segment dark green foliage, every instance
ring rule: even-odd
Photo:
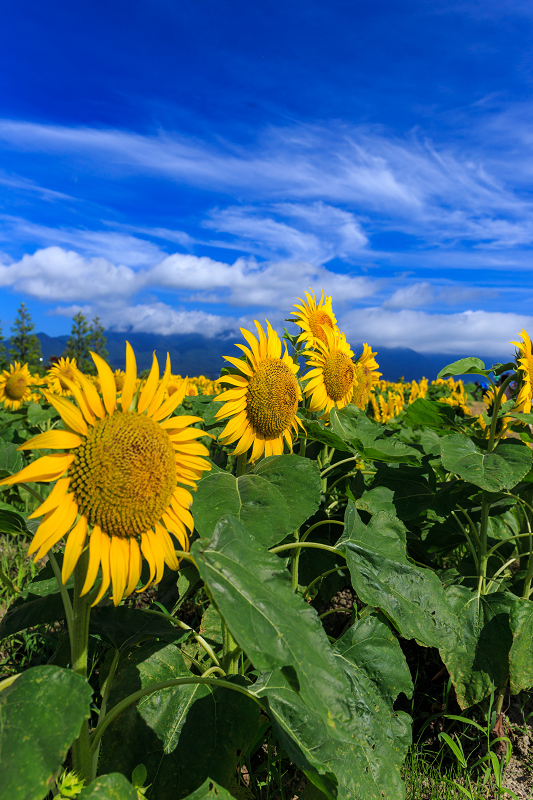
[[[36,368],[40,365],[41,355],[41,347],[39,339],[33,332],[35,327],[33,323],[27,306],[22,302],[19,308],[13,325],[11,328],[10,346],[9,353],[11,360],[26,363],[32,368]]]
[[[104,329],[100,322],[100,318],[96,315],[89,325],[88,340],[89,350],[99,355],[106,360],[108,356],[108,352],[106,348],[106,344],[107,340],[104,334]]]
[[[62,356],[76,359],[77,367],[83,372],[91,371],[94,366],[89,354],[90,346],[90,329],[87,319],[81,311],[74,315],[72,322],[71,334],[67,342],[66,347]]]

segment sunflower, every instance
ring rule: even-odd
[[[359,409],[365,409],[370,399],[370,394],[375,383],[378,381],[381,374],[377,371],[379,367],[375,359],[377,353],[372,351],[368,344],[363,344],[363,352],[358,358],[355,363],[356,374],[352,401]]]
[[[317,305],[315,294],[311,288],[310,291],[305,293],[306,301],[299,298],[301,305],[295,304],[297,311],[289,312],[297,318],[293,321],[303,330],[298,338],[298,342],[302,341],[306,343],[306,346],[314,347],[314,343],[317,339],[326,343],[325,330],[337,331],[337,322],[332,309],[332,297],[326,297],[323,290],[320,302]]]
[[[117,392],[121,392],[124,386],[125,378],[126,378],[126,374],[123,370],[119,369],[115,369],[113,375]]]
[[[63,396],[72,396],[72,392],[68,384],[75,383],[79,385],[77,377],[77,366],[75,358],[65,358],[61,357],[48,371],[46,381],[49,387],[49,391],[56,395]]]
[[[19,408],[23,403],[31,401],[33,397],[31,387],[34,382],[28,368],[28,364],[21,365],[20,362],[15,361],[8,369],[4,369],[0,378],[0,401],[3,401],[6,408],[15,410]]]
[[[51,449],[65,452],[43,456],[16,474],[1,481],[0,485],[28,482],[56,482],[46,499],[30,517],[44,516],[30,545],[29,554],[36,553],[35,560],[42,558],[62,537],[67,535],[62,571],[63,583],[69,579],[88,541],[89,559],[85,582],[81,594],[86,594],[94,585],[101,566],[102,579],[94,605],[101,599],[112,581],[114,605],[133,592],[139,582],[143,555],[151,568],[148,584],[161,581],[165,562],[173,570],[179,566],[170,533],[184,550],[188,547],[188,529],[195,527],[190,512],[191,494],[183,485],[196,488],[196,482],[211,465],[203,458],[209,451],[196,440],[205,433],[189,425],[202,420],[191,416],[170,416],[183,398],[183,391],[164,401],[163,397],[170,374],[170,360],[168,356],[164,377],[159,381],[159,367],[154,353],[150,374],[141,391],[135,394],[136,362],[132,347],[127,343],[125,383],[118,403],[114,376],[110,368],[100,356],[91,352],[102,388],[102,398],[88,379],[78,371],[79,386],[69,381],[77,406],[64,398],[43,392],[47,400],[60,414],[65,427],[40,434],[21,446],[18,450]]]
[[[246,361],[227,356],[223,357],[243,374],[223,376],[220,381],[233,387],[214,399],[225,404],[217,413],[217,418],[231,417],[219,438],[225,446],[238,441],[234,454],[239,455],[247,452],[252,446],[251,461],[255,461],[262,455],[268,456],[283,454],[284,440],[292,452],[293,439],[297,438],[299,420],[296,414],[299,402],[303,398],[295,375],[299,368],[289,356],[285,343],[285,351],[282,355],[282,341],[267,322],[267,334],[256,320],[258,338],[245,329],[241,331],[249,346],[237,345],[246,356]]]
[[[526,413],[530,413],[533,399],[533,363],[532,344],[529,336],[524,329],[519,334],[522,338],[524,342],[510,342],[518,347],[518,352],[516,353],[517,371],[517,376],[520,382],[520,386],[516,402],[516,410]]]

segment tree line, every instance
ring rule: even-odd
[[[3,342],[2,331],[0,326],[0,367],[4,369],[10,361],[17,361],[28,364],[31,369],[41,372],[46,366],[43,361],[40,339],[34,332],[34,325],[28,308],[23,301],[18,310],[12,327],[7,350]],[[90,351],[96,352],[103,358],[107,358],[106,341],[103,328],[97,315],[90,322],[83,313],[79,312],[72,317],[72,326],[70,335],[65,348],[62,353],[56,355],[76,359],[77,366],[84,372],[94,371],[94,365],[90,356]]]

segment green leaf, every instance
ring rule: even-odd
[[[196,789],[210,776],[223,785],[230,785],[242,750],[246,749],[257,729],[259,710],[254,701],[232,690],[197,684],[191,684],[164,689],[147,695],[136,704],[128,706],[109,726],[103,737],[99,768],[102,773],[112,769],[129,776],[139,763],[143,763],[148,770],[147,784],[151,784],[150,795],[158,800],[178,800]],[[109,699],[109,708],[140,688],[171,679],[191,676],[178,649],[173,645],[149,643],[132,650],[120,661]],[[246,685],[243,677],[225,678]]]
[[[530,449],[525,445],[517,440],[512,440],[499,444],[492,453],[486,453],[480,450],[468,436],[461,434],[452,434],[441,439],[441,455],[444,468],[465,480],[489,492],[497,492],[503,489],[510,490],[525,476],[531,467],[532,461],[532,454]]]
[[[520,601],[511,594],[500,592],[479,597],[464,586],[452,586],[445,593],[457,617],[457,643],[452,647],[445,645],[440,648],[441,657],[449,672],[456,691],[458,703],[463,709],[478,703],[506,680],[509,670],[509,653],[512,643],[512,635],[509,616],[514,605]]]
[[[26,526],[24,517],[14,508],[4,503],[0,503],[0,533],[11,535],[27,535],[28,531]]]
[[[407,425],[441,429],[452,428],[456,428],[455,417],[455,413],[452,407],[437,401],[433,401],[423,398],[419,398],[405,410],[404,420]]]
[[[521,691],[533,687],[533,600],[518,599],[511,607],[511,627],[513,635],[513,640],[509,655],[510,667],[510,680],[511,694],[516,695]]]
[[[491,371],[485,369],[484,362],[475,357],[467,357],[454,362],[441,369],[436,378],[446,378],[452,376],[464,374],[478,374],[488,376]]]
[[[81,792],[78,796],[78,800],[138,800],[137,792],[133,785],[121,774],[115,772],[99,777]]]
[[[20,675],[12,685],[0,692],[0,772],[2,776],[1,797],[11,800],[40,800],[46,795],[66,756],[69,747],[79,734],[82,722],[89,717],[92,691],[88,683],[79,675],[69,670],[47,665],[29,669]]]
[[[12,443],[5,443],[0,441],[0,476],[12,475],[22,469],[23,465],[23,458],[22,453],[17,451],[17,445]]]
[[[333,432],[345,441],[364,458],[373,461],[383,461],[387,463],[419,463],[421,456],[418,451],[393,436],[386,436],[384,427],[367,417],[365,413],[352,404],[340,409],[333,408],[330,413],[330,422]]]
[[[148,639],[159,638],[169,642],[181,641],[188,637],[189,633],[168,621],[140,609],[129,608],[125,606],[103,606],[92,609],[90,621],[90,631],[99,635],[116,649],[123,650],[131,647],[137,642]]]
[[[64,619],[64,609],[57,582],[50,564],[47,564],[45,568],[39,572],[35,579],[28,584],[9,607],[7,612],[0,622],[0,640],[28,627],[40,624],[55,622]],[[73,584],[73,577],[65,584],[71,591]],[[62,562],[62,556],[58,553],[56,557],[60,566]]]
[[[30,426],[35,427],[41,425],[49,420],[53,418],[59,418],[58,412],[53,408],[43,408],[39,403],[31,403],[27,408],[27,419]]]
[[[264,549],[236,519],[228,517],[219,521],[211,541],[199,540],[193,544],[192,551],[200,573],[221,614],[236,640],[250,658],[256,669],[265,670],[291,668],[299,685],[301,698],[310,708],[314,708],[328,726],[349,723],[354,717],[355,710],[344,674],[337,666],[326,635],[314,609],[292,591],[287,571],[281,559]]]
[[[376,486],[369,490],[364,492],[362,496],[355,501],[355,506],[358,510],[362,510],[371,514],[375,514],[381,511],[385,511],[390,514],[394,514],[396,509],[393,501],[394,493],[392,490],[384,486]]]
[[[276,488],[266,480],[257,475],[244,475],[238,478],[228,473],[222,472],[203,478],[199,483],[194,498],[192,512],[197,530],[201,536],[210,537],[219,519],[228,513],[239,519],[252,530],[257,538],[267,546],[275,544],[282,540],[290,530],[290,517],[288,507],[284,498]]]
[[[321,485],[320,472],[317,462],[294,455],[273,456],[261,460],[254,469],[252,474],[256,474],[265,479],[278,490],[285,500],[288,508],[290,530],[297,530],[308,519],[314,514],[319,506],[321,497]],[[247,527],[244,519],[243,524]]]
[[[406,466],[400,469],[384,466],[379,468],[375,477],[373,487],[385,489],[393,493],[391,513],[395,513],[401,520],[409,520],[414,519],[433,506],[435,498],[434,477],[431,468],[419,469]],[[450,510],[456,508],[454,504]],[[357,502],[356,507],[361,508]]]
[[[293,454],[264,458],[253,471],[238,478],[226,472],[217,472],[202,479],[195,494],[192,512],[194,516],[196,527],[201,536],[210,537],[217,522],[223,516],[229,514],[239,519],[252,532],[256,539],[266,546],[271,546],[283,540],[287,534],[299,528],[316,510],[320,504],[321,486],[317,463]]]
[[[280,742],[291,758],[306,774],[311,782],[331,798],[364,798],[370,800],[399,800],[404,797],[404,788],[400,775],[400,768],[411,740],[409,717],[393,712],[392,704],[401,690],[410,696],[413,688],[408,667],[398,642],[386,625],[375,616],[368,616],[354,625],[337,643],[335,649],[336,657],[350,683],[357,708],[357,734],[344,728],[327,726],[314,709],[307,708],[297,694],[291,691],[279,672],[260,677],[254,690],[268,702],[268,710]]]
[[[429,646],[451,646],[455,640],[455,630],[456,620],[446,599],[442,585],[434,572],[415,566],[406,558],[405,527],[398,519],[384,512],[380,512],[372,517],[368,526],[362,522],[352,502],[346,508],[344,532],[336,547],[345,553],[355,591],[360,599],[371,606],[381,609],[393,623],[404,638],[414,638]]]
[[[306,430],[307,436],[310,440],[316,441],[334,448],[339,451],[350,452],[351,449],[341,437],[332,432],[331,427],[326,427],[323,422],[316,420],[301,419]]]
[[[220,800],[233,800],[233,796],[225,789],[209,778],[208,777],[198,789],[184,799],[187,800],[216,800],[216,798],[220,798]]]

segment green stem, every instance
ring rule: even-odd
[[[190,676],[192,677],[174,679],[150,685],[130,695],[113,707],[98,724],[92,735],[90,745],[91,751],[94,753],[103,734],[110,723],[130,705],[137,702],[145,696],[154,692],[167,688],[171,688],[184,685],[199,684],[209,685],[233,690],[253,700],[262,708],[262,703],[257,697],[245,688],[237,684],[215,678],[208,677]]]
[[[227,675],[231,675],[238,674],[239,661],[242,650],[237,643],[224,620],[223,627],[223,657],[221,665]]]
[[[16,587],[0,567],[0,582],[7,588],[10,593],[16,595],[22,591]]]
[[[292,557],[291,562],[291,584],[294,591],[296,592],[298,588],[299,578],[299,562],[301,551],[300,549],[296,549],[296,551]],[[344,526],[343,522],[327,519],[329,520],[321,520],[308,528],[299,540],[299,532],[295,532],[297,543],[303,543],[313,530],[324,524],[339,524]]]
[[[340,555],[345,558],[344,554],[339,550],[331,546],[319,543],[298,542],[296,543],[281,545],[270,549],[269,552],[274,554],[285,551],[303,547],[310,548],[320,549]]]
[[[116,649],[108,675],[106,678],[103,688],[102,704],[99,713],[99,720],[104,718],[106,713],[108,701],[120,656],[120,651]],[[100,748],[100,742],[94,752],[92,752],[92,769],[91,780],[95,780],[97,770]]]
[[[300,443],[299,455],[302,457],[305,457],[307,442],[307,437],[306,435],[301,438]]]
[[[347,568],[338,567],[330,569],[318,576],[310,582],[303,593],[302,598],[305,599],[308,595],[312,587],[320,580],[335,572],[343,571]]]
[[[80,597],[86,575],[89,556],[88,547],[80,557],[74,570],[73,611],[73,625],[71,647],[71,664],[73,671],[87,679],[88,640],[90,612],[90,599],[86,596]],[[88,720],[84,720],[78,737],[72,746],[73,770],[78,773],[87,786],[92,780],[92,758],[90,748]]]
[[[153,614],[169,621],[182,629],[190,632],[194,637],[198,643],[207,653],[217,667],[220,667],[220,663],[211,646],[207,643],[203,637],[199,634],[190,626],[173,616],[159,611],[148,609],[143,613]]]
[[[73,641],[73,634],[74,626],[73,609],[67,589],[63,583],[60,569],[56,559],[51,550],[48,554],[51,566],[58,585],[64,608],[71,649],[71,653],[72,655]]]
[[[356,460],[360,456],[355,456],[339,461],[321,471],[321,478],[323,478],[327,473],[336,468],[346,463]]]
[[[41,504],[44,502],[44,498],[37,492],[33,489],[26,483],[20,483],[19,485],[22,487],[30,494],[36,499],[40,502],[38,503]]]
[[[456,520],[462,532],[465,537],[467,544],[475,564],[476,569],[477,571],[479,567],[478,560],[478,555],[466,530],[464,526],[455,511],[452,511],[452,514]]]
[[[318,618],[322,619],[332,614],[339,613],[350,613],[351,615],[351,610],[347,609],[341,609],[335,608],[327,611],[322,614],[320,614]]]

